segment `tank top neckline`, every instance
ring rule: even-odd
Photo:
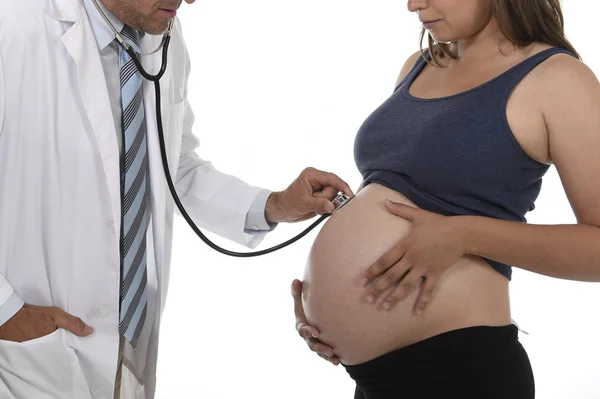
[[[409,100],[421,102],[430,102],[447,100],[466,95],[484,88],[502,78],[531,60],[544,55],[547,53],[564,49],[557,47],[551,47],[540,52],[524,60],[498,75],[491,79],[479,85],[467,90],[447,96],[428,98],[423,98],[414,96],[409,92],[410,88],[427,64],[422,55],[418,60],[413,71],[407,76],[408,78],[406,82],[401,89],[403,95]]]

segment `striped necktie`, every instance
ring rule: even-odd
[[[136,346],[145,320],[147,308],[146,288],[147,284],[146,251],[146,234],[150,216],[147,197],[148,167],[146,139],[146,128],[143,105],[142,76],[137,70],[133,61],[124,48],[120,47],[120,75],[123,143],[121,157],[122,224],[120,249],[121,255],[121,275],[119,331],[134,347]],[[126,25],[121,32],[127,43],[135,50],[136,55],[140,53],[139,32]]]

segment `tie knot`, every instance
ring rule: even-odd
[[[136,30],[125,24],[120,33],[124,38],[127,43],[131,46],[136,53],[141,53],[140,46],[140,33]]]

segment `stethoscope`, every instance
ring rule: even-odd
[[[210,247],[215,250],[226,255],[237,257],[253,257],[267,254],[283,248],[297,241],[302,238],[328,217],[339,210],[353,198],[340,191],[332,201],[335,207],[332,213],[323,215],[316,221],[295,237],[280,244],[264,250],[249,252],[233,252],[220,247],[208,239],[200,230],[186,211],[177,194],[170,173],[166,153],[163,130],[161,110],[160,91],[160,80],[164,74],[167,66],[167,55],[174,21],[171,20],[160,44],[157,49],[150,53],[140,54],[142,56],[150,55],[162,50],[162,61],[160,70],[156,75],[152,75],[146,72],[133,49],[129,46],[98,4],[97,0],[92,0],[101,15],[115,34],[116,38],[126,51],[134,62],[141,75],[146,79],[154,83],[156,102],[156,117],[163,169],[170,192],[175,203],[180,212],[190,227],[198,236],[205,243]]]

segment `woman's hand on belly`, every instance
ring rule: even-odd
[[[375,304],[385,291],[389,292],[385,298],[382,307],[387,310],[392,308],[396,304],[422,285],[414,310],[416,315],[421,315],[427,305],[431,301],[436,286],[443,273],[466,254],[464,243],[464,236],[459,217],[448,217],[404,204],[385,200],[387,211],[410,222],[412,226],[410,233],[396,244],[372,265],[367,270],[361,284],[367,288],[367,301]],[[393,290],[388,290],[394,286]]]
[[[310,349],[324,359],[330,362],[335,366],[339,365],[339,358],[334,353],[333,349],[319,341],[320,332],[314,327],[309,325],[305,314],[301,298],[302,288],[302,282],[298,280],[294,280],[292,284],[292,295],[294,299],[294,310],[296,318],[296,328],[300,336],[303,337]]]
[[[309,325],[319,330],[318,341],[332,348],[342,364],[350,365],[363,362],[393,350],[450,330],[477,325],[504,325],[510,322],[510,312],[507,279],[495,271],[482,259],[470,256],[461,258],[441,276],[426,312],[420,317],[414,316],[414,307],[419,293],[417,289],[388,311],[381,311],[381,306],[374,306],[366,301],[366,290],[360,283],[368,266],[373,264],[385,253],[410,234],[413,227],[411,222],[391,214],[384,204],[384,200],[388,199],[415,207],[416,205],[396,191],[377,184],[369,184],[338,212],[334,213],[322,227],[313,244],[307,258],[302,285],[302,303]]]

